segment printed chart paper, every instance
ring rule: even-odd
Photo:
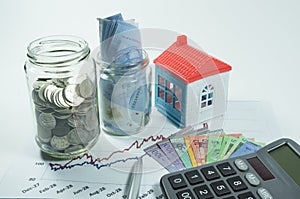
[[[126,198],[125,194],[126,186],[131,168],[137,157],[143,156],[143,172],[141,188],[139,194],[141,198],[152,199],[163,198],[159,185],[159,179],[165,174],[169,172],[161,166],[161,165],[144,153],[143,149],[150,146],[175,132],[179,130],[158,112],[154,109],[152,115],[151,120],[145,131],[139,134],[129,137],[116,137],[107,135],[102,133],[97,144],[89,153],[74,159],[59,161],[48,158],[42,157],[38,148],[33,141],[33,137],[29,137],[28,143],[25,149],[19,153],[17,157],[11,157],[12,164],[6,173],[1,177],[0,188],[0,198],[11,197],[17,197],[30,198],[34,197],[45,198],[110,198],[115,199]],[[227,132],[243,133],[244,136],[253,138],[268,143],[281,136],[277,128],[270,109],[263,102],[243,101],[233,101],[228,104],[227,114],[224,125],[224,130]]]

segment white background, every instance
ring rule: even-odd
[[[299,123],[300,101],[299,89],[300,83],[299,77],[300,29],[300,2],[296,0],[275,1],[271,0],[233,0],[221,1],[187,0],[183,1],[177,0],[106,0],[83,1],[41,0],[0,0],[0,22],[1,26],[0,39],[1,72],[0,85],[1,100],[0,107],[0,119],[1,123],[0,134],[0,151],[2,168],[4,161],[8,164],[7,155],[15,153],[23,147],[22,141],[27,137],[32,135],[32,117],[29,102],[29,98],[23,66],[26,59],[27,45],[33,40],[43,36],[62,34],[78,35],[86,39],[92,50],[99,45],[97,17],[106,17],[121,12],[126,19],[135,18],[139,23],[141,28],[158,28],[170,30],[185,34],[199,45],[208,53],[234,66],[230,76],[229,91],[229,100],[263,100],[271,104],[282,135],[294,139],[300,143]]]

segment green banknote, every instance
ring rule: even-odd
[[[191,168],[192,166],[190,158],[188,154],[188,153],[184,139],[185,138],[170,138],[170,140],[178,155],[181,160],[186,168]]]
[[[267,143],[261,142],[259,142],[250,140],[250,142],[258,146],[264,147],[266,144]]]
[[[232,148],[228,149],[228,151],[223,158],[224,159],[225,159],[229,158],[231,154],[232,154],[245,143],[249,140],[245,137],[243,136],[242,136],[231,146],[230,147]]]
[[[219,160],[220,151],[221,145],[222,147],[223,136],[215,134],[216,135],[209,135],[208,142],[208,148],[207,152],[208,152],[206,159],[206,163],[209,163],[214,162]]]
[[[225,159],[226,154],[227,154],[234,145],[234,144],[240,139],[235,137],[229,136],[227,137],[227,141],[222,152],[220,154],[220,158],[221,160]]]
[[[221,159],[222,157],[223,152],[224,154],[224,150],[228,141],[230,138],[229,136],[224,136],[223,139],[219,154],[219,158]]]

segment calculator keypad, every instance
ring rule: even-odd
[[[249,167],[248,166],[246,162],[244,160],[240,159],[236,159],[234,162],[237,168],[241,171],[247,171]]]
[[[201,185],[203,186],[196,187],[194,190],[196,194],[199,199],[210,199],[214,197],[211,191],[208,187],[207,185]]]
[[[217,167],[222,174],[224,176],[228,176],[236,174],[236,173],[232,166],[227,162],[217,165]]]
[[[201,171],[207,180],[210,180],[208,181],[220,178],[220,176],[216,170],[213,166],[209,166],[211,167],[206,167],[201,169]]]
[[[235,177],[229,178],[227,181],[228,183],[235,192],[241,191],[247,189],[247,186],[246,185],[240,177],[241,176],[237,176]]]
[[[215,192],[217,196],[221,196],[226,195],[230,193],[231,193],[229,189],[225,183],[224,181],[218,181],[213,183],[212,182],[211,186],[214,191]]]
[[[241,199],[256,199],[256,198],[251,192],[248,192],[238,195],[238,198]]]
[[[261,198],[262,199],[273,199],[272,195],[271,195],[267,189],[263,188],[259,188],[257,192],[258,194]]]
[[[260,184],[260,180],[259,179],[255,174],[251,173],[247,173],[245,176],[245,177],[249,184],[251,184],[253,186],[258,186]]]
[[[183,188],[187,186],[186,182],[181,174],[177,174],[177,175],[172,176],[169,178],[169,182],[170,182],[173,188],[173,189],[177,190],[175,189]]]
[[[177,199],[211,199],[215,198],[226,199],[272,199],[272,196],[267,189],[260,187],[261,183],[260,178],[256,175],[255,171],[251,171],[246,161],[240,159],[236,159],[236,160],[229,162],[222,161],[221,163],[215,165],[201,166],[200,168],[196,168],[190,169],[186,171],[180,171],[168,177],[168,181],[169,181],[176,194]],[[257,187],[255,192],[253,191],[253,187]],[[252,187],[252,189],[248,188]]]
[[[185,175],[187,179],[191,185],[198,184],[204,182],[203,178],[202,177],[197,170],[191,170],[193,171],[186,172]]]
[[[178,199],[188,199],[186,198],[191,199],[195,199],[195,198],[192,193],[188,188],[187,190],[185,190],[181,191],[176,194]]]

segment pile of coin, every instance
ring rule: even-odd
[[[66,78],[38,78],[33,84],[32,97],[35,108],[35,115],[37,123],[37,142],[45,148],[46,147],[55,152],[66,153],[74,152],[83,149],[98,137],[100,131],[99,127],[98,110],[97,106],[96,87],[90,77],[86,74],[78,76],[74,76]]]

